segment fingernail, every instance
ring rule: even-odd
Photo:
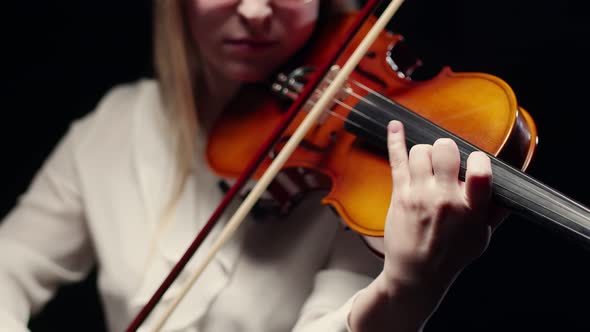
[[[392,133],[396,133],[400,131],[402,127],[401,122],[396,120],[393,120],[388,123],[388,130]]]

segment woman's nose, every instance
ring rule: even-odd
[[[241,0],[237,10],[238,13],[246,24],[255,29],[260,31],[268,28],[270,20],[272,13],[271,0]]]

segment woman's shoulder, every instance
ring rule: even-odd
[[[137,80],[117,84],[108,89],[93,109],[82,117],[74,120],[73,125],[75,131],[83,132],[84,136],[91,137],[93,134],[101,136],[107,131],[110,135],[116,134],[118,130],[129,133],[134,126],[136,121],[149,113],[163,113],[163,109],[160,96],[159,85],[156,80],[148,78],[142,78]]]
[[[69,134],[75,138],[76,152],[87,157],[90,150],[94,156],[100,155],[113,157],[113,153],[127,151],[145,140],[161,139],[163,134],[162,125],[165,121],[165,117],[161,101],[158,82],[153,79],[143,78],[135,81],[118,84],[109,89],[99,101],[94,109],[82,117],[74,121]]]
[[[136,101],[140,98],[149,97],[159,97],[159,85],[156,79],[150,78],[138,78],[137,80],[119,83],[113,86],[108,90],[100,101],[97,107],[100,107],[105,104],[114,102],[119,103],[132,102]]]
[[[110,88],[98,102],[94,110],[87,115],[86,118],[96,118],[108,121],[113,118],[119,123],[127,117],[132,117],[134,112],[141,110],[148,109],[161,108],[159,86],[156,80],[148,78],[142,78],[134,81],[117,84]]]

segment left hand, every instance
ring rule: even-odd
[[[492,231],[504,216],[491,202],[492,184],[492,173],[490,159],[484,152],[474,152],[468,157],[465,183],[459,180],[460,159],[457,144],[449,139],[439,139],[432,145],[416,145],[407,153],[403,125],[398,121],[391,121],[388,127],[388,147],[393,179],[393,191],[385,225],[384,244],[384,265],[382,273],[355,299],[349,320],[352,331],[416,331],[421,329],[444,295],[446,291],[460,271],[484,252],[489,243]]]
[[[490,159],[485,153],[479,151],[471,153],[467,160],[466,178],[464,183],[458,179],[460,164],[459,150],[455,142],[450,139],[439,139],[432,145],[424,144],[413,146],[408,155],[405,141],[403,125],[398,121],[392,121],[388,127],[388,148],[394,186],[385,227],[385,251],[384,274],[385,280],[413,285],[439,284],[448,286],[460,271],[484,252],[489,243],[492,231],[500,220],[490,201],[492,188],[492,173]]]

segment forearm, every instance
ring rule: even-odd
[[[353,332],[367,332],[390,331],[401,332],[410,331],[415,332],[420,330],[434,311],[447,290],[449,283],[445,282],[422,284],[410,284],[397,280],[387,280],[382,272],[374,281],[359,294],[353,304],[349,318],[350,327]]]

